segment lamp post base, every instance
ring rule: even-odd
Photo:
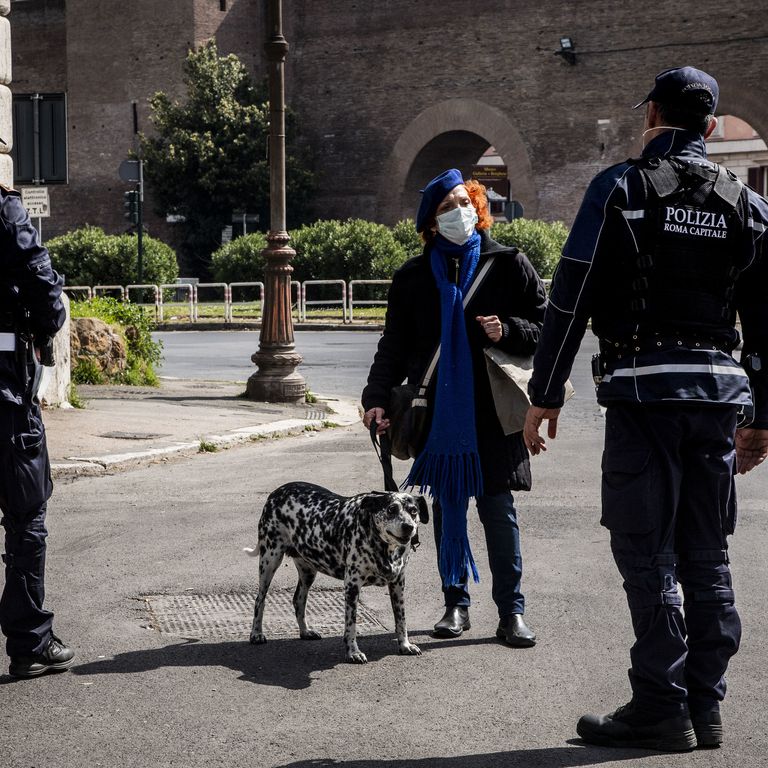
[[[250,376],[247,383],[246,395],[249,399],[268,402],[301,403],[306,400],[306,383],[303,377],[296,371],[296,367],[302,362],[302,356],[291,349],[289,350],[266,350],[262,349],[252,355],[251,359],[258,366],[259,370]]]

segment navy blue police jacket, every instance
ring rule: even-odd
[[[735,285],[734,307],[740,318],[743,346],[739,360],[748,361],[744,367],[727,351],[717,347],[701,348],[688,343],[660,349],[644,348],[608,363],[596,392],[600,404],[694,401],[698,403],[731,404],[740,408],[754,427],[768,429],[768,236],[768,202],[748,187],[747,191],[746,232],[733,259],[740,272]],[[593,331],[600,339],[631,336],[632,328],[617,328],[617,318],[606,298],[613,287],[608,277],[617,259],[637,259],[647,198],[642,177],[635,161],[616,164],[596,176],[588,187],[554,275],[542,334],[536,351],[529,393],[534,406],[559,409],[564,403],[564,386],[590,319]],[[670,157],[707,164],[704,138],[698,133],[674,128],[654,138],[643,150],[643,158]],[[738,342],[738,332],[733,331],[734,347]]]
[[[48,251],[40,243],[37,231],[32,224],[18,192],[0,185],[0,334],[9,334],[23,330],[23,324],[38,345],[54,336],[64,323],[66,314],[61,298],[63,279],[53,269]],[[11,351],[0,351],[0,402],[23,403],[24,390],[16,354]]]

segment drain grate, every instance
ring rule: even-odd
[[[248,637],[252,626],[255,593],[151,595],[143,596],[153,628],[163,633],[198,639]],[[307,623],[323,635],[342,635],[344,631],[344,595],[341,589],[315,589],[310,592],[307,603]],[[268,638],[298,638],[298,628],[292,603],[293,590],[277,589],[268,592],[263,624],[264,632]],[[360,634],[387,632],[387,627],[380,622],[372,611],[360,601],[357,613],[357,629]]]

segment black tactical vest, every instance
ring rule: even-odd
[[[644,223],[639,243],[640,255],[632,269],[630,312],[642,338],[657,335],[702,339],[716,343],[733,337],[734,316],[733,295],[746,233],[746,191],[743,184],[728,170],[719,166],[674,158],[649,158],[637,162],[646,193]]]

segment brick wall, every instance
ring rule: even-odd
[[[655,72],[672,65],[691,64],[708,70],[721,81],[721,113],[738,114],[768,138],[768,46],[754,38],[768,35],[768,19],[745,0],[685,0],[676,4],[654,3],[652,25],[638,16],[650,7],[593,0],[469,4],[452,0],[389,0],[385,3],[296,0],[284,3],[284,29],[290,45],[287,68],[287,98],[315,152],[321,188],[317,200],[318,216],[357,216],[390,222],[414,212],[419,186],[447,166],[469,167],[472,153],[492,143],[510,167],[513,196],[523,202],[527,215],[571,221],[588,180],[599,170],[639,151],[642,117],[629,108],[649,91]],[[146,100],[155,90],[179,91],[182,61],[189,47],[215,35],[223,52],[237,52],[257,76],[264,71],[262,1],[227,0],[224,12],[219,0],[137,0],[133,2],[69,0],[63,13],[63,0],[29,0],[14,9],[14,67],[22,89],[67,89],[69,110],[70,184],[52,191],[52,212],[46,235],[90,222],[115,232],[123,229],[122,192],[116,169],[131,146],[130,102],[139,101],[142,128],[148,128]],[[577,63],[574,67],[553,54],[563,34],[576,43]],[[151,232],[165,236],[164,223],[149,219]]]
[[[738,0],[725,6],[718,0],[653,5],[653,24],[640,23],[637,3],[607,4],[601,0],[521,2],[503,2],[473,6],[451,1],[413,3],[403,0],[377,4],[306,0],[295,4],[288,102],[297,110],[318,151],[323,179],[336,189],[321,199],[324,215],[358,215],[392,221],[413,211],[414,191],[443,167],[464,162],[459,148],[445,148],[441,162],[423,162],[420,153],[427,142],[445,131],[479,130],[468,112],[450,107],[458,99],[472,99],[498,137],[480,134],[493,143],[505,141],[512,186],[531,215],[571,221],[585,185],[595,172],[638,151],[642,117],[629,108],[646,94],[656,73],[665,67],[689,63],[707,69],[721,81],[724,109],[742,116],[768,137],[768,48],[763,41],[746,39],[768,34],[768,20],[754,14],[754,4]],[[578,64],[571,66],[553,54],[562,35],[569,35],[576,44]],[[415,163],[424,170],[421,178],[408,177]],[[402,139],[416,125],[414,143]],[[428,127],[419,124],[425,114],[432,122]]]

